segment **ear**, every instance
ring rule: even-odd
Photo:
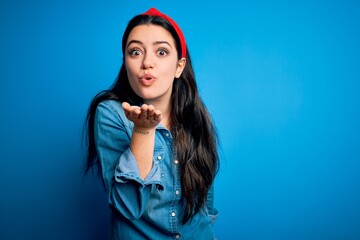
[[[186,59],[184,58],[182,58],[178,61],[176,70],[175,74],[175,78],[179,78],[181,75],[186,65]]]

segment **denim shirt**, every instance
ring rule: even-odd
[[[102,169],[102,175],[109,198],[109,203],[111,207],[111,222],[109,238],[130,240],[145,239],[193,239],[200,240],[215,239],[212,225],[217,216],[217,211],[213,206],[213,186],[209,191],[205,208],[195,215],[192,220],[182,225],[182,220],[184,213],[185,201],[182,197],[178,163],[173,145],[172,133],[160,124],[156,127],[154,152],[152,169],[144,180],[140,177],[138,166],[130,147],[133,127],[133,123],[127,119],[120,102],[112,100],[107,100],[100,103],[97,107],[95,117],[95,142]]]

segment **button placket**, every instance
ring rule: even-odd
[[[177,209],[178,211],[178,203],[179,197],[176,192],[177,190],[180,190],[180,181],[179,177],[178,166],[178,161],[176,158],[176,151],[175,151],[171,162],[170,162],[173,173],[173,177],[174,177],[173,181],[172,196],[173,197],[170,206],[170,222],[172,226],[172,232],[180,237],[178,238],[174,235],[172,236],[176,239],[182,239],[181,235],[179,235],[179,224],[178,222],[179,220],[177,214],[178,214]],[[180,193],[180,191],[179,191],[179,195]]]

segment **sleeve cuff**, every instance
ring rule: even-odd
[[[211,212],[210,210],[208,213],[208,215],[212,223],[213,225],[214,223],[218,217],[218,213],[219,214],[217,210],[218,209],[213,208]]]
[[[125,183],[130,180],[135,181],[144,187],[148,185],[156,185],[160,191],[163,189],[163,185],[162,181],[161,170],[158,162],[153,160],[153,165],[148,175],[144,180],[141,178],[136,160],[129,147],[122,155],[117,166],[115,170],[115,181],[119,183]]]

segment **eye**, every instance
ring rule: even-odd
[[[136,56],[141,55],[141,53],[140,49],[134,48],[132,49],[131,49],[127,52],[131,55],[129,56]]]
[[[162,49],[164,48],[160,49],[157,51],[158,56],[159,55],[160,56],[164,56],[168,55],[169,51],[166,49]]]

